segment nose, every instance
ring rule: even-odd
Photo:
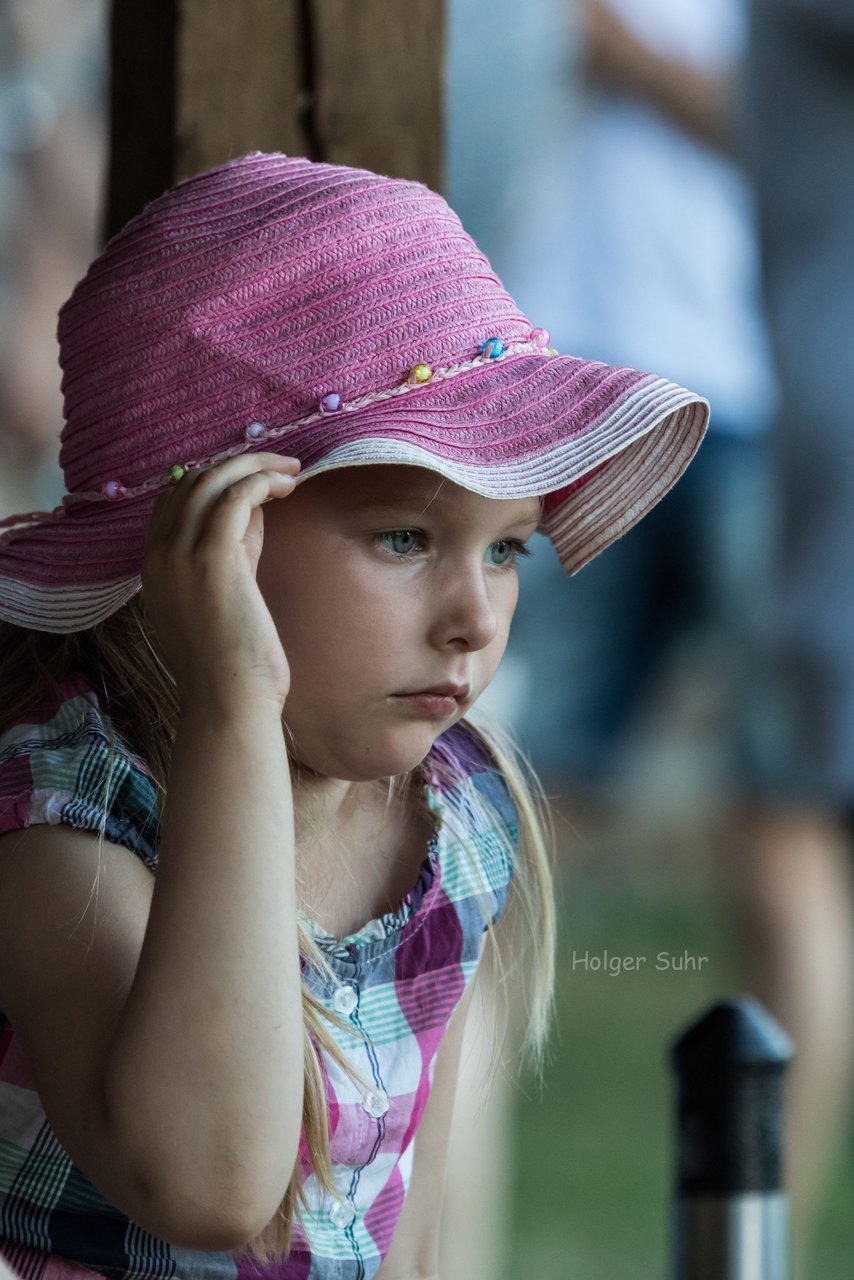
[[[437,575],[431,594],[431,642],[440,649],[450,645],[473,651],[484,649],[496,639],[504,625],[508,627],[516,601],[518,588],[514,574],[510,583],[494,577],[490,578],[483,565],[458,562],[448,565],[444,573]]]

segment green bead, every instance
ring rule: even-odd
[[[173,464],[167,472],[168,480],[173,483],[179,481],[186,471],[186,467],[182,464]]]

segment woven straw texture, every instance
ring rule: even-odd
[[[458,484],[494,499],[546,494],[542,526],[568,571],[573,573],[640,518],[680,475],[699,444],[709,417],[704,399],[652,374],[550,353],[443,198],[421,184],[279,154],[252,153],[187,180],[164,193],[110,241],[60,311],[58,331],[65,415],[59,455],[69,493],[53,512],[6,517],[0,541],[0,617],[37,629],[74,632],[109,615],[139,589],[139,569],[150,511],[173,463],[205,466],[236,453],[272,449],[301,459],[300,483],[331,467],[397,462],[430,467]],[[418,363],[431,367],[432,379],[414,386],[407,376]],[[492,336],[507,348],[498,359],[481,352]],[[125,496],[110,499],[100,490],[108,481],[120,481]],[[341,398],[337,412],[320,408],[332,393]],[[264,434],[246,439],[253,422]]]

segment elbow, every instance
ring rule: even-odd
[[[164,1186],[162,1179],[158,1188],[146,1187],[139,1197],[141,1209],[136,1218],[138,1225],[168,1243],[180,1248],[204,1252],[231,1252],[242,1248],[265,1229],[278,1211],[287,1189],[286,1184],[263,1196],[244,1185],[234,1186],[200,1196],[189,1194],[186,1187]]]
[[[144,1118],[155,1113],[155,1104],[148,1109],[115,1107],[123,1122],[112,1143],[114,1153],[119,1153],[124,1194],[112,1202],[143,1229],[177,1247],[204,1252],[234,1251],[261,1234],[278,1212],[298,1163],[302,1112],[301,1090],[292,1111],[269,1119],[257,1110],[247,1118],[245,1107],[236,1119],[216,1099],[196,1108],[176,1106],[170,1112],[182,1122],[154,1128]]]
[[[279,1210],[288,1187],[284,1184],[263,1202],[259,1197],[242,1204],[235,1198],[228,1204],[218,1203],[194,1235],[196,1242],[189,1247],[204,1251],[233,1251],[241,1249],[258,1236],[267,1228]]]
[[[263,1232],[279,1210],[299,1161],[300,1117],[295,1117],[291,1131],[266,1125],[263,1134],[241,1132],[238,1137],[227,1137],[223,1130],[201,1137],[190,1130],[155,1144],[136,1126],[121,1145],[128,1194],[123,1204],[116,1201],[117,1206],[146,1231],[177,1247],[204,1252],[236,1251]]]
[[[174,1230],[159,1237],[173,1246],[193,1252],[218,1253],[232,1253],[243,1248],[263,1231],[270,1219],[259,1221],[250,1227],[247,1221],[238,1222],[225,1212],[216,1217],[194,1223],[184,1222]]]

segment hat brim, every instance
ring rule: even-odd
[[[246,452],[272,450],[300,458],[299,484],[322,472],[346,466],[394,463],[427,467],[468,490],[496,500],[544,496],[541,532],[550,538],[567,573],[575,573],[646,514],[682,474],[700,444],[710,416],[706,399],[658,376],[568,356],[541,357],[530,353],[488,364],[452,378],[438,379],[398,396],[330,414],[257,445],[247,444]],[[147,528],[158,491],[93,505],[70,506],[0,535],[0,617],[31,629],[65,633],[85,629],[111,615],[136,593]]]

